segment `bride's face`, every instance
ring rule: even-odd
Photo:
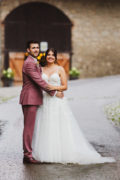
[[[46,57],[47,63],[50,63],[51,64],[55,62],[55,58],[54,53],[55,52],[49,51]]]

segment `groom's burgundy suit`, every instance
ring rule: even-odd
[[[41,105],[43,101],[43,97],[42,90],[43,90],[47,91],[52,97],[54,95],[55,91],[48,91],[47,89],[48,84],[43,80],[42,81],[41,72],[41,67],[37,64],[37,60],[36,60],[30,56],[27,56],[29,57],[25,60],[22,71],[23,77],[23,85],[22,90],[20,96],[20,103],[22,106],[22,108],[24,116],[24,122],[23,139],[23,143],[24,157],[31,158],[32,156],[32,146],[31,148],[32,139],[34,128],[35,121],[37,108],[38,108],[38,105]]]

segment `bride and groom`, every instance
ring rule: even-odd
[[[37,57],[39,53],[39,43],[36,41],[30,41],[27,45],[27,50],[29,54],[27,58],[24,63],[22,72],[23,74],[23,86],[20,97],[20,103],[22,106],[24,117],[23,143],[24,156],[23,163],[37,163],[41,162],[54,163],[67,163],[90,164],[94,163],[115,162],[114,158],[110,157],[102,157],[89,143],[85,138],[82,132],[67,103],[67,101],[64,97],[63,91],[67,89],[67,80],[65,72],[63,68],[56,63],[57,59],[57,53],[53,48],[46,50],[45,61],[45,66],[41,67],[37,62]]]

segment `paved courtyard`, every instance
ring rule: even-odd
[[[55,164],[23,165],[22,160],[23,155],[22,152],[22,139],[23,121],[23,117],[21,107],[18,102],[19,98],[18,98],[21,88],[21,87],[0,88],[0,153],[0,180],[65,180],[120,180],[120,171],[119,173],[120,165],[120,130],[114,126],[111,122],[107,120],[104,111],[104,106],[112,102],[119,101],[120,99],[120,76],[113,76],[109,77],[90,79],[70,81],[68,90],[65,95],[68,99],[69,104],[83,132],[88,140],[96,149],[100,153],[104,156],[111,156],[116,159],[116,163],[110,163],[90,165],[78,165],[68,164],[70,165]]]

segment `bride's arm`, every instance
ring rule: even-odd
[[[59,66],[59,74],[61,81],[61,86],[57,87],[58,92],[59,91],[62,91],[67,90],[67,77],[65,71],[63,67]]]

